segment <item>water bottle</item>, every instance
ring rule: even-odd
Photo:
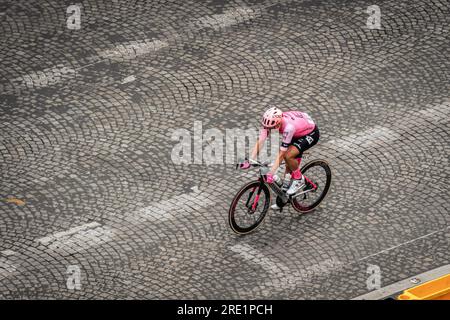
[[[285,176],[285,178],[283,182],[282,188],[285,192],[290,187],[291,183],[291,176],[288,172]]]
[[[278,175],[274,175],[273,178],[274,182],[279,186],[283,185],[282,184],[282,181],[280,177]]]

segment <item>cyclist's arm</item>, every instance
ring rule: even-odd
[[[284,158],[287,151],[284,151],[280,150],[271,168],[270,172],[273,174],[275,174],[276,170],[277,170]]]
[[[271,173],[274,174],[283,160],[290,144],[292,141],[293,136],[295,129],[296,128],[291,125],[287,125],[283,133],[283,137],[279,152],[271,169]]]
[[[269,133],[267,129],[262,128],[260,132],[259,138],[254,147],[251,154],[251,159],[256,159]]]

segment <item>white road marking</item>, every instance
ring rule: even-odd
[[[133,75],[131,75],[125,78],[121,81],[121,84],[124,84],[132,82],[136,80],[136,77]]]
[[[332,140],[327,142],[328,144],[332,144],[337,147],[341,150],[343,149],[347,151],[353,152],[357,152],[360,148],[369,148],[373,144],[380,141],[386,142],[387,141],[392,141],[401,137],[400,134],[388,128],[377,126],[364,131],[359,133],[353,134],[343,137],[338,140]]]
[[[12,78],[11,83],[17,87],[23,87],[31,89],[34,88],[40,88],[50,86],[61,82],[69,78],[74,78],[78,72],[70,66],[57,65],[53,67],[29,73],[13,79]]]
[[[390,251],[397,248],[414,242],[450,228],[450,225],[448,227],[435,231],[400,244],[380,251],[348,263],[344,263],[332,258],[323,261],[312,266],[308,266],[301,270],[294,270],[290,269],[282,263],[269,258],[252,246],[245,244],[238,244],[230,247],[230,250],[239,254],[246,260],[261,266],[269,275],[270,278],[261,286],[268,286],[277,289],[291,289],[296,287],[307,281],[313,276],[323,276],[340,269]],[[357,298],[371,299],[384,294],[389,291],[393,291],[391,287],[381,289],[375,293],[371,293]],[[243,290],[241,294],[248,294],[248,290]],[[406,281],[402,281],[399,285],[405,285]],[[397,290],[399,286],[394,286]],[[392,294],[399,290],[389,293]],[[285,277],[280,279],[283,275]]]
[[[169,46],[168,42],[155,39],[142,39],[144,40],[126,42],[117,44],[114,48],[99,52],[98,55],[100,58],[107,59],[133,59],[138,57],[152,52],[156,52],[160,50]]]
[[[450,101],[445,101],[444,103],[437,105],[432,105],[429,107],[425,109],[419,111],[420,116],[428,120],[442,120],[447,121],[449,120],[447,116],[449,115],[450,111]]]
[[[96,222],[92,222],[87,224],[72,228],[68,230],[56,233],[52,235],[35,240],[45,246],[50,250],[60,251],[69,254],[74,253],[111,241],[114,233],[110,228],[102,226],[102,225]]]
[[[217,31],[258,17],[261,13],[251,8],[247,7],[238,7],[225,11],[224,13],[201,17],[191,23],[191,25],[196,27],[200,30],[207,28],[211,28]]]
[[[96,222],[92,222],[87,224],[71,228],[71,229],[53,234],[53,235],[38,239],[36,240],[44,245],[47,245],[57,239],[72,235],[80,231],[101,226],[100,224]]]
[[[358,152],[362,149],[369,149],[373,144],[381,142],[385,143],[394,141],[402,138],[401,132],[402,133],[416,130],[418,126],[426,128],[429,122],[441,122],[448,121],[450,110],[450,101],[443,102],[445,103],[428,106],[424,109],[420,110],[413,114],[409,114],[403,117],[393,118],[391,122],[397,125],[391,128],[380,126],[376,126],[363,131],[336,139],[330,140],[321,145],[331,145],[335,148],[349,152]]]
[[[79,226],[44,237],[35,240],[49,250],[57,251],[64,255],[78,252],[112,241],[114,236],[114,232],[111,228],[104,226],[97,222],[92,222]],[[173,197],[169,199],[156,203],[156,204],[136,211],[127,217],[128,221],[157,220],[155,221],[177,219],[181,215],[195,212],[201,208],[214,204],[214,201],[206,196],[211,196],[211,194],[203,192],[195,185],[192,192]]]
[[[268,286],[276,290],[277,289],[284,290],[282,289],[294,288],[309,280],[312,276],[327,274],[340,268],[344,264],[333,258],[327,259],[316,264],[308,266],[303,269],[297,270],[299,269],[293,270],[289,268],[284,264],[271,258],[269,258],[263,253],[259,251],[255,248],[247,244],[238,244],[228,248],[232,251],[241,255],[244,259],[261,266],[269,275],[269,279],[263,283],[263,287]],[[248,290],[243,290],[242,294],[248,294]],[[267,295],[269,295],[274,292],[268,292]]]
[[[75,69],[70,66],[66,66],[60,65],[42,70],[29,73],[10,81],[14,87],[24,87],[30,89],[46,87],[56,84],[65,80],[76,76],[77,71],[108,59],[117,60],[130,60],[147,54],[156,52],[162,49],[169,47],[169,42],[179,39],[180,35],[171,31],[172,36],[164,39],[166,40],[152,39],[145,39],[120,43],[117,44],[112,48],[100,51],[96,55],[89,58],[93,62]],[[202,17],[187,23],[192,32],[197,32],[209,27],[218,30],[238,24],[260,16],[262,8],[271,6],[277,3],[270,4],[265,6],[258,5],[253,7],[239,7],[228,10],[221,14],[216,14]]]
[[[238,245],[231,246],[230,250],[241,255],[243,258],[261,266],[265,271],[272,275],[277,275],[279,276],[283,274],[289,274],[290,272],[289,268],[282,263],[275,261],[267,257],[262,253],[255,248],[247,244],[236,244]]]
[[[187,214],[192,213],[200,209],[215,204],[210,193],[201,191],[196,185],[192,192],[173,197],[154,204],[154,205],[143,208],[132,214],[130,218],[142,218],[145,220],[156,220],[160,221],[176,219],[182,214]]]
[[[10,261],[6,258],[2,257],[0,257],[0,281],[4,279],[12,274],[16,271],[17,267]]]
[[[1,251],[0,254],[4,256],[11,256],[16,254],[16,252],[9,249],[3,251]]]

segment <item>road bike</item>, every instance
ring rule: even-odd
[[[290,185],[285,183],[280,177],[281,183],[274,182],[272,183],[266,183],[266,175],[269,171],[269,162],[252,161],[250,166],[258,168],[258,179],[244,185],[238,192],[233,199],[229,211],[229,223],[231,228],[235,233],[242,234],[247,234],[257,229],[262,223],[266,215],[271,203],[271,194],[270,189],[276,196],[276,203],[281,211],[286,205],[290,204],[297,212],[304,213],[312,211],[323,201],[329,190],[331,183],[332,173],[329,164],[324,160],[314,160],[301,167],[300,171],[312,181],[318,187],[315,189],[309,188],[305,185],[296,193],[290,196],[286,192]],[[301,162],[302,158],[298,158],[297,161]],[[279,169],[283,169],[282,165]]]

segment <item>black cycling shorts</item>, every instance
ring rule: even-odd
[[[318,127],[316,125],[313,131],[310,133],[304,136],[297,138],[298,139],[293,139],[290,145],[294,145],[299,151],[300,152],[298,156],[299,157],[301,157],[303,152],[315,145],[319,141],[320,135]]]

